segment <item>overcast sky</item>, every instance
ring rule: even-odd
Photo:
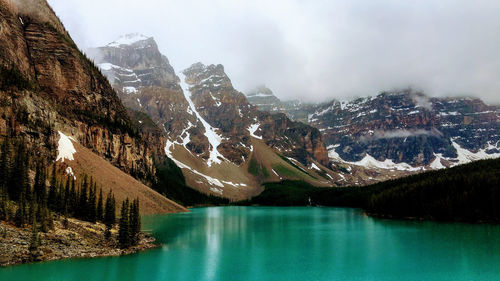
[[[208,64],[223,64],[235,87],[242,92],[260,84],[266,84],[282,99],[299,98],[310,101],[321,101],[335,98],[346,99],[356,96],[372,95],[384,90],[411,86],[423,90],[430,95],[468,95],[479,96],[489,102],[500,103],[500,0],[468,0],[313,0],[251,0],[246,1],[224,0],[147,0],[135,1],[113,0],[48,0],[81,49],[107,44],[125,33],[138,32],[156,39],[162,53],[168,57],[177,72],[198,61]]]

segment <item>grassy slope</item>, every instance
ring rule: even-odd
[[[180,168],[176,166],[172,160],[168,158],[164,158],[161,162],[157,163],[156,168],[156,172],[158,180],[153,186],[154,189],[169,198],[185,206],[208,205],[213,205],[228,204],[230,200],[205,194],[186,185],[185,179]]]
[[[77,143],[73,142],[77,152],[74,155],[75,160],[71,161],[66,159],[64,163],[72,168],[75,173],[78,177],[83,174],[91,175],[102,189],[105,195],[111,188],[116,198],[118,203],[128,198],[139,198],[141,203],[141,212],[145,214],[151,214],[177,212],[187,211],[184,207],[170,200],[148,187],[138,181],[111,164],[91,151]]]

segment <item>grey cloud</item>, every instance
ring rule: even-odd
[[[428,110],[432,110],[432,104],[429,99],[428,97],[416,94],[415,94],[411,96],[417,106],[419,106]]]
[[[391,130],[387,131],[379,130],[374,131],[373,134],[366,135],[361,137],[360,140],[362,142],[366,142],[381,139],[403,138],[423,135],[439,137],[444,136],[438,129],[433,128],[430,130],[419,129],[413,130],[402,129],[398,130]]]
[[[78,44],[83,49],[108,43],[123,33],[140,32],[156,38],[162,51],[178,71],[197,61],[223,64],[236,87],[241,90],[250,89],[257,85],[266,84],[282,99],[302,98],[308,101],[320,101],[332,99],[349,99],[356,96],[374,95],[384,90],[412,87],[432,96],[459,95],[479,96],[489,102],[500,103],[500,35],[500,1],[490,0],[473,1],[463,0],[442,0],[402,1],[398,0],[308,1],[295,0],[257,1],[228,0],[198,1],[148,0],[138,1],[106,0],[49,0]]]

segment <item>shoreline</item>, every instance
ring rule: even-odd
[[[426,222],[445,223],[458,223],[474,225],[486,224],[491,225],[500,225],[500,221],[494,220],[468,220],[457,218],[453,220],[447,219],[437,219],[433,217],[425,217],[413,216],[413,217],[384,214],[374,213],[367,212],[363,210],[363,214],[370,217],[383,220],[402,221]]]
[[[2,231],[0,234],[0,269],[24,264],[76,258],[83,258],[106,257],[127,255],[159,247],[160,245],[153,243],[157,240],[149,234],[141,232],[138,245],[125,249],[120,249],[116,241],[118,229],[116,226],[111,230],[111,238],[105,238],[104,234],[105,230],[105,226],[101,223],[92,223],[69,218],[65,226],[62,217],[54,220],[54,228],[46,233],[38,232],[42,242],[38,250],[34,252],[29,251],[30,240],[32,236],[31,227],[23,228],[19,228],[11,224],[0,222],[0,227]]]

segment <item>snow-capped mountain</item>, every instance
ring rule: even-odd
[[[30,156],[38,162],[57,167],[56,172],[62,178],[68,176],[80,180],[85,175],[91,176],[96,185],[103,188],[103,192],[113,191],[116,199],[121,201],[128,197],[140,198],[144,213],[160,213],[186,210],[142,183],[150,184],[156,180],[154,173],[157,142],[135,126],[116,93],[105,78],[94,65],[78,48],[48,3],[44,0],[0,2],[0,68],[1,72],[0,85],[0,138],[2,142],[10,138],[28,146]],[[34,163],[22,162],[28,174]],[[28,7],[31,9],[19,9],[19,7]],[[26,183],[29,188],[29,176]]]
[[[189,185],[202,191],[235,199],[245,198],[260,191],[260,182],[287,178],[304,179],[319,185],[331,185],[335,180],[335,174],[329,169],[329,160],[327,150],[319,130],[305,124],[292,121],[283,114],[272,114],[259,110],[248,102],[246,96],[234,88],[222,65],[204,65],[198,62],[176,74],[166,58],[160,52],[153,38],[137,35],[127,35],[111,43],[89,51],[100,68],[105,73],[125,105],[130,108],[146,113],[161,128],[166,139],[165,153],[181,167]]]
[[[265,86],[259,86],[253,90],[246,93],[248,101],[253,105],[257,106],[260,110],[272,112],[281,112],[286,109],[282,106],[281,100],[275,96],[271,90]]]
[[[433,169],[440,169],[479,160],[500,157],[500,115],[498,107],[487,105],[479,99],[465,98],[430,98],[421,93],[408,90],[385,92],[375,96],[346,101],[334,100],[328,103],[316,104],[305,104],[298,102],[288,107],[273,95],[271,90],[263,88],[246,93],[250,101],[263,110],[284,112],[290,117],[318,128],[324,136],[331,161],[344,168],[364,173],[351,179],[346,178],[345,182],[359,184],[392,178]],[[351,176],[357,172],[350,172],[347,176]]]
[[[167,58],[158,51],[158,47],[153,37],[149,37],[139,34],[127,34],[110,43],[105,46],[88,50],[89,55],[94,58],[100,68],[117,90],[126,94],[135,93],[139,87],[144,87],[156,85],[166,88],[175,87],[177,86],[178,79]]]
[[[500,157],[499,142],[500,116],[495,107],[489,106],[479,99],[465,98],[430,98],[421,93],[406,90],[395,92],[386,92],[373,97],[362,98],[351,101],[334,101],[317,107],[308,117],[308,123],[318,128],[323,134],[332,160],[341,162],[367,166],[414,171],[425,169],[438,169],[481,159]]]

